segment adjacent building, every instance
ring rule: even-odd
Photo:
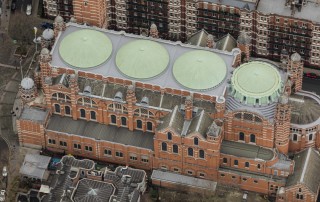
[[[284,58],[281,66],[266,59],[251,60],[248,56],[247,62],[241,64],[242,51],[247,53],[250,48],[247,35],[242,33],[236,42],[230,37],[224,38],[219,45],[213,43],[213,36],[203,31],[197,34],[206,38],[196,37],[188,44],[159,39],[159,31],[155,25],[149,28],[150,37],[71,23],[66,24],[59,15],[55,22],[55,42],[51,51],[43,47],[40,56],[40,68],[35,71],[34,83],[30,82],[26,85],[22,81],[20,90],[25,106],[17,121],[20,146],[42,148],[61,153],[68,153],[96,160],[125,165],[147,170],[157,170],[153,175],[155,182],[168,179],[162,171],[175,173],[168,187],[175,183],[193,186],[185,182],[184,176],[208,180],[239,187],[243,189],[280,197],[284,200],[297,191],[306,198],[317,198],[320,180],[306,178],[297,182],[296,178],[305,174],[304,167],[308,167],[311,154],[313,161],[319,162],[320,135],[319,96],[302,90],[303,62],[298,52]],[[37,95],[36,101],[28,101],[25,89],[34,89],[35,85],[41,89]],[[315,188],[308,192],[305,186],[300,193],[298,185],[309,181]],[[309,169],[308,174],[312,176],[318,175],[315,169]],[[239,47],[226,51],[230,44],[235,44]],[[215,188],[214,184],[201,189]]]

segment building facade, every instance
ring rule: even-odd
[[[44,48],[40,56],[40,66],[35,79],[43,91],[42,98],[42,109],[25,107],[17,122],[20,146],[43,148],[62,153],[68,153],[96,160],[131,166],[148,170],[163,170],[222,183],[261,193],[275,196],[280,189],[287,187],[288,177],[297,175],[298,163],[288,157],[307,148],[319,149],[320,143],[319,95],[300,90],[303,66],[296,54],[288,58],[286,72],[270,61],[263,60],[253,61],[238,65],[241,52],[237,47],[230,52],[221,51],[213,48],[196,46],[158,39],[156,29],[150,28],[153,38],[83,26],[72,23],[65,25],[59,16],[55,23],[56,42],[51,52]],[[320,180],[315,176],[316,185]],[[316,160],[318,154],[313,149]],[[315,107],[310,111],[309,104]],[[319,193],[312,192],[314,197]]]

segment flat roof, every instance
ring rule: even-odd
[[[210,49],[206,47],[197,47],[192,45],[184,44],[180,42],[175,42],[130,34],[124,32],[120,32],[82,25],[78,25],[73,23],[68,23],[65,31],[59,35],[51,52],[52,56],[51,66],[69,68],[102,75],[106,77],[112,77],[137,81],[159,86],[163,88],[169,88],[190,91],[217,97],[222,96],[227,85],[227,81],[230,76],[233,69],[232,65],[235,58],[239,51],[235,48],[233,52],[226,52],[214,49]],[[184,54],[196,50],[201,50],[217,54],[217,58],[221,58],[225,64],[227,69],[222,82],[214,88],[203,90],[190,89],[177,82],[173,75],[173,65],[177,58]],[[151,78],[147,81],[137,78],[133,78],[121,72],[116,64],[116,57],[119,50],[125,45],[138,40],[147,40],[161,45],[169,53],[169,60],[168,67],[160,74]],[[75,32],[80,30],[95,30],[107,36],[111,41],[113,49],[109,59],[100,65],[91,68],[81,69],[68,65],[61,57],[58,50],[64,38]],[[142,67],[139,71],[145,71]],[[76,55],[73,57],[77,58],[80,57]],[[75,50],[70,47],[70,51]],[[143,60],[147,60],[145,56]],[[154,65],[150,61],[150,65]],[[151,51],[157,51],[156,49]]]
[[[62,59],[68,64],[74,67],[83,68],[89,68],[97,66],[103,63],[108,59],[112,52],[112,44],[109,38],[103,33],[92,30],[86,29],[82,29],[84,30],[79,30],[72,33],[65,37],[61,42],[59,48],[59,52]]]
[[[290,7],[285,6],[286,0],[260,0],[257,7],[257,10],[263,13],[268,14],[277,14],[281,16],[286,16],[290,18],[295,18],[309,20],[315,22],[320,22],[320,7],[315,5],[315,2],[313,2],[308,0],[306,5],[301,7],[301,11],[298,11],[298,9],[296,9],[293,16]]]
[[[261,159],[267,161],[273,159],[274,155],[274,154],[273,150],[265,148],[255,145],[237,142],[227,141],[222,141],[221,148],[221,153],[234,156],[247,158],[256,159]]]
[[[148,149],[153,150],[153,134],[151,133],[136,130],[134,131],[130,131],[126,128],[102,124],[92,121],[80,120],[74,120],[70,117],[63,117],[56,115],[51,115],[47,128],[47,130],[55,131],[70,134],[77,135],[100,140],[138,147],[140,147]]]
[[[25,108],[23,110],[19,119],[35,121],[33,122],[39,122],[43,123],[45,120],[48,114],[48,110],[34,107],[29,107],[25,106]]]
[[[209,2],[217,4],[228,5],[233,7],[242,8],[249,8],[249,10],[254,10],[255,8],[255,7],[257,0],[206,0],[206,2]]]

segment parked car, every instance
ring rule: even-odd
[[[53,24],[48,22],[43,22],[39,25],[44,29],[53,29]]]
[[[5,200],[5,195],[6,191],[4,190],[0,190],[0,202],[4,202]]]
[[[317,74],[313,73],[306,73],[305,76],[309,78],[316,79],[318,77]]]
[[[4,166],[2,171],[2,175],[3,177],[7,177],[8,173],[7,171],[7,167],[5,166]]]
[[[26,11],[26,15],[31,15],[32,6],[33,5],[29,4],[28,3]]]
[[[13,0],[11,4],[11,11],[13,11],[13,13],[16,9],[16,2],[17,1]]]

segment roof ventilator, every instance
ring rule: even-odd
[[[141,104],[144,105],[149,105],[149,98],[145,96],[144,96],[141,101]]]
[[[123,101],[123,96],[122,92],[119,91],[115,94],[114,99],[117,101]]]
[[[89,94],[91,94],[92,90],[93,89],[89,86],[85,86],[84,91],[84,93]]]

